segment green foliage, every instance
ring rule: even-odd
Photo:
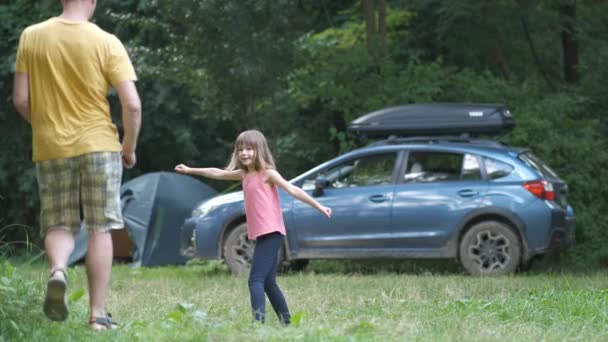
[[[21,314],[27,311],[31,304],[32,299],[37,295],[37,290],[33,281],[22,277],[14,266],[4,257],[0,257],[0,329],[3,337],[23,338],[23,331],[28,329],[27,325],[20,321],[17,317]]]
[[[489,1],[464,0],[460,1],[438,0],[415,0],[399,4],[417,14],[408,27],[411,31],[410,38],[402,42],[407,50],[414,51],[421,59],[429,62],[441,57],[447,65],[472,68],[478,72],[490,70],[495,74],[507,77],[525,77],[529,75],[538,75],[543,71],[548,73],[552,79],[561,79],[559,44],[559,34],[547,34],[547,27],[553,28],[551,32],[559,32],[560,26],[555,4],[542,4],[544,1],[511,1],[507,0]],[[542,64],[540,69],[530,47],[531,41]]]
[[[290,100],[296,102],[291,108],[305,108],[321,105],[323,110],[317,114],[317,118],[330,117],[332,113],[338,113],[343,123],[336,128],[343,129],[344,124],[367,112],[395,104],[429,101],[441,91],[440,80],[446,77],[445,71],[440,67],[440,63],[432,63],[425,65],[414,63],[400,63],[389,59],[378,65],[375,58],[370,54],[365,43],[363,22],[349,22],[338,28],[332,28],[319,33],[305,36],[299,39],[298,67],[288,76],[289,86],[288,91]],[[392,11],[387,20],[392,36],[402,35],[401,24],[409,18],[408,12]]]
[[[297,327],[301,325],[304,316],[304,312],[303,311],[299,311],[295,313],[294,313],[291,318],[291,323],[292,325]]]
[[[511,138],[513,144],[529,147],[552,167],[569,185],[569,202],[574,207],[577,218],[577,241],[585,246],[587,255],[597,262],[605,262],[608,256],[602,246],[608,239],[607,229],[608,219],[601,214],[608,205],[608,189],[605,184],[602,170],[608,169],[608,140],[595,115],[587,116],[593,105],[588,98],[574,94],[557,94],[538,99],[533,103],[524,104],[515,111],[518,124],[520,128],[514,131]]]
[[[308,146],[308,155],[298,159],[301,170],[314,165],[314,161],[319,161],[333,156],[338,152],[344,152],[357,145],[352,136],[346,134],[347,123],[365,113],[385,107],[404,103],[429,102],[440,94],[443,80],[447,78],[446,70],[442,68],[440,62],[422,65],[414,62],[400,64],[397,58],[401,58],[397,50],[395,59],[387,59],[378,65],[377,59],[367,50],[363,21],[358,13],[351,10],[343,13],[351,18],[340,26],[302,36],[296,41],[295,66],[286,77],[287,85],[285,90],[273,98],[273,102],[265,103],[265,107],[277,107],[283,112],[283,116],[295,118],[282,124],[283,131],[296,132],[300,146]],[[396,49],[397,41],[407,33],[403,28],[410,16],[408,12],[395,10],[389,13],[387,20],[390,34],[388,35],[389,49]],[[326,141],[332,141],[334,145],[327,145]]]
[[[427,102],[484,102],[505,103],[513,112],[519,126],[504,139],[510,143],[531,148],[566,180],[571,188],[569,200],[577,212],[579,247],[570,254],[582,261],[591,260],[607,265],[608,255],[603,247],[608,241],[608,223],[604,215],[608,188],[599,171],[606,169],[606,137],[608,133],[608,106],[604,100],[608,70],[604,59],[608,52],[608,3],[599,1],[578,1],[574,34],[579,44],[581,82],[577,85],[566,85],[563,80],[560,31],[566,28],[558,10],[563,1],[457,1],[439,0],[387,1],[387,56],[380,58],[366,46],[361,1],[349,0],[324,1],[306,0],[255,1],[251,0],[154,0],[100,0],[94,21],[102,28],[117,35],[127,47],[139,77],[138,86],[143,105],[143,122],[136,169],[125,171],[125,180],[150,171],[172,170],[174,165],[182,162],[198,166],[225,166],[235,137],[242,129],[257,128],[266,134],[282,174],[288,179],[331,157],[362,144],[345,130],[350,121],[363,114],[393,105]],[[1,237],[9,241],[37,241],[38,198],[31,152],[31,129],[12,108],[11,98],[14,58],[20,32],[28,25],[60,13],[59,0],[19,0],[0,4],[0,135],[0,193],[4,207]],[[120,124],[120,111],[116,94],[110,95],[114,119]],[[229,187],[228,183],[211,183],[217,187]]]

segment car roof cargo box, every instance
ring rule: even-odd
[[[436,135],[457,134],[467,134],[471,136],[482,134],[503,134],[509,131],[515,126],[515,122],[510,112],[502,104],[476,104],[454,103],[435,103],[433,104],[415,104],[392,107],[376,111],[357,118],[349,124],[348,130],[359,135],[370,137],[387,137],[392,135],[401,136]]]

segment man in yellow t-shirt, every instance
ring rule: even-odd
[[[130,169],[136,162],[135,152],[141,121],[141,105],[135,85],[136,75],[125,48],[118,39],[89,21],[96,9],[96,0],[62,0],[63,11],[61,15],[26,28],[21,35],[17,54],[13,101],[17,110],[32,127],[33,143],[33,159],[35,163],[41,204],[40,224],[49,263],[49,276],[43,310],[51,320],[64,321],[68,315],[66,296],[67,290],[67,263],[74,247],[73,233],[79,231],[83,219],[89,232],[88,249],[86,261],[90,300],[90,327],[95,330],[113,328],[115,324],[105,310],[106,293],[109,283],[113,256],[111,230],[124,228],[119,196],[123,165]],[[124,133],[121,145],[116,126],[112,123],[107,97],[110,86],[117,90],[121,104]]]

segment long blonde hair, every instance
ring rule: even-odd
[[[229,163],[226,169],[229,170],[235,170],[240,169],[244,171],[248,171],[245,165],[241,163],[238,157],[239,152],[238,151],[240,147],[251,146],[255,152],[254,168],[257,171],[268,169],[276,169],[274,159],[271,153],[264,135],[259,130],[248,130],[239,134],[234,144],[234,149]]]

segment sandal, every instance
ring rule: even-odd
[[[92,330],[96,331],[116,329],[118,327],[118,323],[113,320],[111,315],[112,314],[108,313],[104,316],[96,317],[90,317],[89,321],[89,325]]]
[[[68,315],[67,298],[66,296],[67,292],[68,280],[66,270],[59,268],[51,271],[49,277],[43,308],[44,313],[50,320],[57,321],[62,321],[66,320]],[[57,272],[60,272],[63,276],[63,278],[57,276]]]

